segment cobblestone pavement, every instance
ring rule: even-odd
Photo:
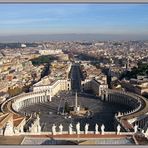
[[[52,124],[56,124],[56,127],[60,125],[62,123],[64,127],[63,131],[64,130],[68,130],[68,127],[71,122],[73,126],[74,131],[75,130],[75,126],[77,122],[80,122],[81,126],[81,130],[84,130],[84,127],[87,122],[89,125],[89,130],[95,130],[95,124],[97,123],[100,129],[101,124],[105,124],[105,130],[110,131],[114,131],[114,117],[115,113],[129,110],[129,107],[122,105],[120,105],[102,101],[98,98],[81,94],[78,95],[78,104],[82,107],[88,107],[89,109],[92,113],[92,115],[88,117],[75,117],[69,118],[65,115],[60,115],[56,113],[59,111],[63,112],[63,109],[66,101],[68,102],[69,106],[73,106],[74,105],[75,97],[71,92],[61,92],[54,97],[52,98],[52,102],[49,102],[37,104],[32,105],[22,109],[21,111],[22,113],[26,112],[27,113],[40,112],[41,126],[42,131],[51,131]],[[58,130],[60,129],[57,127],[57,131]]]

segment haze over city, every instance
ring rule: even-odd
[[[148,4],[51,4],[0,4],[0,145],[93,145],[148,145],[148,29]]]
[[[148,35],[147,27],[148,25],[148,4],[2,4],[0,7],[0,41],[6,42],[13,41],[24,41],[47,40],[138,40],[147,39]]]

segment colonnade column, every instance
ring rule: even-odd
[[[105,101],[108,101],[108,97],[109,95],[107,91],[106,90],[105,97]]]
[[[108,102],[110,102],[110,93],[108,96]]]
[[[101,100],[104,101],[105,99],[104,98],[104,94],[105,93],[101,94]]]
[[[37,101],[37,97],[35,97],[35,105]]]
[[[49,95],[49,96],[49,100],[51,103],[52,99],[51,95]]]
[[[41,98],[42,96],[39,97],[39,101],[41,104]]]

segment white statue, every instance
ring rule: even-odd
[[[20,132],[23,133],[24,131],[24,127],[22,125],[20,128]]]
[[[70,122],[69,129],[69,134],[73,134],[73,130],[72,129],[73,127],[71,123]]]
[[[4,130],[4,136],[12,136],[14,133],[13,127],[11,123],[7,122]]]
[[[38,125],[34,125],[31,130],[32,133],[37,133],[38,131]]]
[[[31,132],[31,127],[29,127],[28,131]]]
[[[144,134],[146,138],[147,137],[148,138],[148,126]]]
[[[41,132],[40,119],[39,115],[36,113],[37,120],[36,118],[37,122],[37,132],[40,133]]]
[[[120,134],[121,127],[118,123],[117,130],[117,135]]]
[[[60,124],[59,129],[59,134],[62,134],[63,130],[63,126],[64,125]]]
[[[55,124],[53,124],[52,129],[52,134],[55,135],[56,135],[56,128]]]
[[[80,124],[79,121],[76,125],[77,134],[80,134]]]
[[[13,129],[15,134],[18,134],[19,132],[18,128],[14,127],[14,129]]]
[[[121,112],[118,112],[118,116],[121,116]]]
[[[95,127],[95,134],[98,134],[98,124],[96,124]]]
[[[104,135],[104,131],[105,127],[103,123],[101,126],[101,134]]]
[[[40,121],[40,120],[39,113],[38,115],[36,111],[36,116],[38,121]]]
[[[37,125],[37,132],[40,133],[41,131],[41,126],[39,125]]]
[[[134,132],[135,134],[138,130],[138,125],[135,124],[134,128]]]
[[[85,127],[85,134],[88,134],[88,130],[89,124],[86,124]]]
[[[142,132],[143,135],[145,133],[143,129],[142,129],[141,133]]]

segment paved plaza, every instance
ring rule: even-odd
[[[77,122],[80,122],[81,126],[81,130],[84,130],[84,126],[87,122],[89,125],[89,130],[95,130],[95,124],[97,123],[100,129],[101,124],[105,124],[105,130],[109,131],[113,131],[114,129],[114,115],[119,111],[121,112],[130,110],[129,109],[129,107],[122,105],[115,104],[101,101],[99,98],[85,94],[78,94],[78,104],[82,107],[86,107],[91,111],[91,115],[89,116],[77,117],[79,116],[70,116],[62,114],[64,111],[65,101],[67,101],[69,105],[70,106],[74,106],[75,102],[75,95],[70,92],[63,91],[58,94],[54,97],[52,98],[52,102],[41,103],[32,105],[22,109],[20,113],[25,113],[29,114],[31,113],[38,112],[40,116],[41,128],[42,131],[51,131],[52,124],[56,124],[56,126],[59,126],[61,124],[63,124],[64,128],[63,130],[68,130],[68,127],[71,122],[74,130]],[[59,115],[58,112],[62,112]],[[59,128],[57,127],[57,130],[59,130]]]

